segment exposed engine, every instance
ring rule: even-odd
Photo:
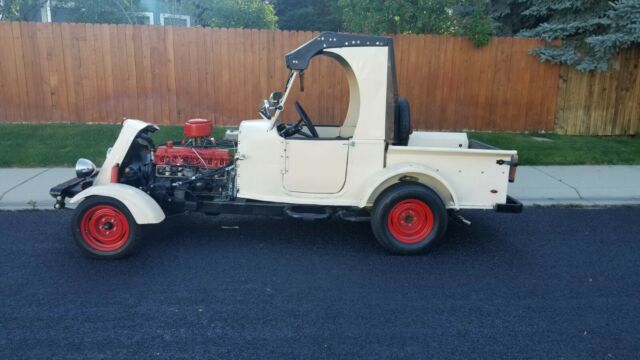
[[[218,143],[212,136],[213,125],[211,121],[203,119],[193,119],[185,122],[182,140],[169,141],[164,145],[155,147],[148,134],[141,133],[134,146],[132,146],[124,162],[125,166],[121,174],[120,182],[136,186],[146,191],[167,209],[173,209],[177,211],[192,209],[197,205],[197,200],[207,200],[211,201],[232,199],[234,191],[235,173],[230,148],[234,147],[235,143]]]

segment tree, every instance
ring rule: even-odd
[[[337,0],[343,14],[343,23],[347,31],[378,34],[384,33],[389,34],[399,33],[408,34],[421,34],[425,33],[442,34],[449,34],[454,32],[456,28],[453,13],[453,8],[456,4],[456,0],[344,0]]]
[[[260,0],[190,0],[189,2],[192,8],[196,23],[203,26],[241,28],[268,29],[276,29],[278,20],[273,5]]]
[[[395,33],[404,34],[439,34],[460,35],[468,37],[478,46],[483,46],[487,44],[493,35],[493,23],[488,14],[488,0],[338,0],[343,16],[344,26],[348,31],[378,34],[382,33],[391,34]]]
[[[454,8],[454,13],[458,26],[457,34],[465,36],[471,40],[477,47],[481,47],[487,45],[495,34],[494,23],[489,14],[489,5],[487,0],[461,0],[458,5]]]
[[[285,30],[329,31],[341,31],[342,19],[337,0],[274,0],[272,2],[275,7],[276,14],[278,18],[278,28]]]
[[[520,36],[541,38],[547,42],[546,46],[536,49],[531,53],[541,60],[571,65],[582,71],[606,71],[609,67],[612,56],[620,50],[636,44],[640,44],[640,2],[636,0],[619,0],[615,1],[601,0],[497,0],[492,3],[494,19],[501,24],[500,28],[504,30],[511,28],[514,34]],[[520,12],[513,12],[516,8]]]
[[[34,18],[40,11],[40,10],[47,0],[5,0],[0,2],[0,20],[9,21],[28,21]]]
[[[494,28],[496,35],[503,36],[514,36],[525,29],[535,27],[547,20],[545,17],[535,17],[522,15],[529,7],[530,5],[527,0],[491,0],[490,3],[489,15],[494,22]]]

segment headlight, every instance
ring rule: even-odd
[[[75,167],[76,175],[79,178],[83,178],[88,177],[92,175],[96,172],[96,167],[90,160],[82,158],[80,158],[76,163]]]

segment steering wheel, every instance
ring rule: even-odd
[[[298,101],[295,101],[295,106],[296,110],[300,116],[302,121],[303,121],[308,130],[309,130],[311,137],[316,138],[320,137],[319,136],[316,130],[309,117]]]
[[[279,125],[279,131],[282,136],[286,138],[299,134],[305,137],[310,138],[318,138],[319,136],[315,127],[311,121],[309,117],[298,101],[295,101],[295,107],[300,117],[296,124],[283,126],[281,129]],[[303,127],[307,128],[309,132],[303,131]]]

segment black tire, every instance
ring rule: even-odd
[[[119,201],[113,198],[97,196],[92,196],[82,201],[75,210],[71,224],[72,233],[75,241],[85,255],[93,258],[108,259],[115,259],[127,256],[135,249],[141,236],[141,229],[127,208]]]
[[[395,145],[406,146],[408,145],[411,129],[411,120],[410,107],[409,103],[407,99],[403,97],[398,97],[396,111],[395,140]]]
[[[448,223],[447,210],[440,197],[431,189],[421,184],[404,182],[395,185],[387,189],[377,198],[372,212],[371,223],[373,232],[380,245],[392,253],[408,255],[422,253],[438,242],[446,231]]]

